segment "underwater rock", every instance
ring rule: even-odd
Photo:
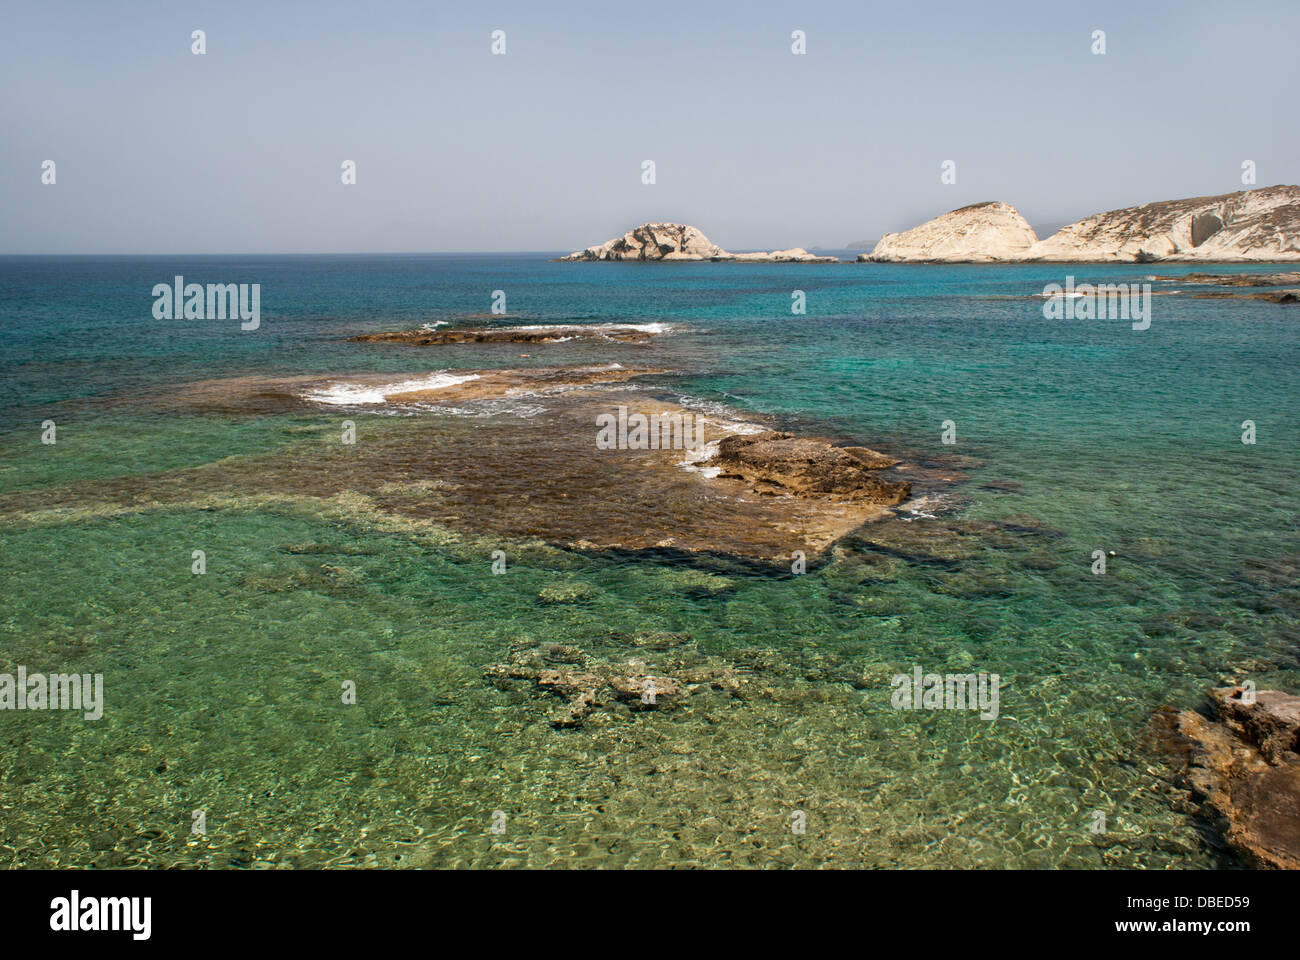
[[[737,585],[733,579],[701,570],[689,569],[669,571],[662,578],[665,585],[677,593],[696,599],[704,599],[724,595],[735,591]]]
[[[1247,702],[1242,687],[1227,687],[1209,692],[1218,712],[1218,723],[1192,711],[1182,711],[1177,718],[1177,730],[1191,744],[1188,775],[1193,790],[1202,801],[1202,811],[1218,821],[1228,842],[1248,860],[1258,866],[1285,869],[1300,869],[1300,752],[1300,697],[1273,690],[1257,691],[1253,702]]]
[[[565,703],[548,713],[548,722],[557,729],[582,726],[593,712],[600,710],[664,711],[674,709],[690,697],[707,688],[740,697],[746,682],[730,663],[693,653],[686,657],[670,657],[653,666],[639,657],[595,656],[568,645],[546,644],[512,652],[505,662],[487,666],[483,675],[498,688],[509,689],[515,680],[531,683],[540,691],[560,697]],[[562,666],[554,666],[557,648],[570,661]]]
[[[600,595],[599,589],[583,582],[565,582],[546,585],[538,592],[537,597],[538,602],[546,605],[565,604],[576,604],[590,602]]]

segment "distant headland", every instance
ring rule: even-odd
[[[1300,262],[1300,186],[1279,185],[1222,195],[1156,202],[1096,214],[1067,225],[1042,241],[1015,206],[996,200],[959,208],[901,233],[886,233],[870,252],[858,255],[857,262],[898,263],[1007,263],[1030,262],[1094,263],[1201,262]],[[662,222],[641,224],[622,236],[557,259],[561,262],[588,261],[701,261],[775,263],[838,263],[837,257],[815,255],[802,248],[754,253],[730,253],[712,242],[697,226]]]

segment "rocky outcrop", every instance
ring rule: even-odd
[[[712,243],[697,227],[676,223],[646,223],[635,228],[624,235],[560,258],[560,262],[585,261],[692,261],[785,262],[835,263],[838,258],[817,256],[802,248],[765,252],[733,254]]]
[[[1070,262],[1237,261],[1300,261],[1300,186],[1275,186],[1223,195],[1150,203],[1094,215],[1066,226],[1052,236],[1036,243],[1026,254],[1025,260]]]
[[[886,234],[869,254],[859,255],[858,261],[889,262],[992,262],[1021,260],[1038,239],[1032,228],[1015,208],[1003,202],[985,202],[957,209],[902,233]]]
[[[711,242],[697,227],[673,223],[646,223],[634,228],[622,236],[571,254],[559,260],[566,261],[636,260],[643,261],[682,260],[704,260],[726,254],[721,248]]]
[[[1176,283],[1236,287],[1264,287],[1300,285],[1300,272],[1283,272],[1267,274],[1248,273],[1221,274],[1196,272],[1180,276],[1168,275],[1157,275],[1152,278],[1157,281]]]
[[[1192,788],[1202,802],[1202,811],[1219,823],[1228,842],[1255,866],[1300,870],[1300,697],[1273,690],[1258,691],[1250,703],[1239,686],[1210,691],[1218,717],[1218,723],[1189,710],[1178,714],[1177,729],[1191,744],[1188,773]]]
[[[1228,292],[1209,292],[1196,294],[1194,299],[1246,299],[1263,301],[1277,304],[1292,305],[1300,304],[1300,288],[1250,293]]]
[[[714,462],[720,470],[719,477],[744,480],[761,493],[785,493],[803,496],[829,495],[851,501],[858,500],[893,506],[903,502],[911,493],[911,483],[885,481],[871,471],[897,466],[898,461],[864,447],[835,447],[827,440],[771,431],[756,434],[727,436],[720,441]]]

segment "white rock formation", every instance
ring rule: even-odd
[[[902,233],[886,234],[869,254],[859,255],[858,261],[893,262],[992,262],[1021,260],[1038,239],[1033,229],[1015,208],[1006,203],[994,201],[977,204],[957,209]]]
[[[565,261],[586,260],[701,260],[728,255],[694,226],[670,223],[647,223],[634,228],[623,236],[569,255],[560,259]]]
[[[903,233],[885,235],[870,254],[859,255],[858,261],[899,262],[1234,262],[1300,261],[1300,187],[1282,185],[1216,196],[1157,202],[1098,214],[1065,226],[1047,239],[1037,240],[1031,227],[1014,208],[1004,203],[987,203],[958,209]]]
[[[1227,261],[1300,261],[1300,186],[1275,186],[1223,195],[1152,203],[1098,214],[1069,225],[1033,246],[1026,255],[1027,260],[1071,262]]]
[[[635,228],[620,238],[615,238],[597,246],[593,246],[558,259],[565,261],[639,260],[644,261],[676,261],[731,260],[742,262],[838,262],[836,257],[819,257],[801,248],[769,252],[733,254],[712,243],[697,227],[673,223],[646,223]]]
[[[724,254],[723,258],[741,262],[790,262],[813,263],[834,263],[839,262],[838,258],[831,256],[821,256],[811,253],[805,249],[797,247],[785,250],[766,252]]]

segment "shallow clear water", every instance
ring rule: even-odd
[[[542,255],[452,257],[0,258],[0,583],[0,670],[103,672],[107,703],[102,721],[52,712],[0,712],[0,861],[28,866],[615,865],[771,865],[1208,867],[1235,863],[1184,809],[1171,761],[1152,740],[1154,713],[1199,704],[1205,688],[1229,679],[1298,687],[1296,411],[1300,388],[1295,307],[1155,296],[1150,330],[1134,332],[1126,321],[1046,321],[1034,294],[1065,277],[1123,283],[1191,268],[687,264],[549,264]],[[581,553],[453,531],[342,492],[345,466],[329,444],[342,413],[212,414],[153,400],[190,381],[240,376],[515,367],[529,363],[645,363],[671,370],[653,382],[668,394],[918,458],[974,457],[934,511],[850,535],[830,560],[798,578],[722,559]],[[690,657],[742,671],[753,682],[744,699],[708,691],[673,712],[613,710],[574,730],[547,723],[554,698],[522,685],[500,690],[483,673],[515,650],[550,643],[575,645],[597,659]],[[676,330],[652,344],[461,345],[428,349],[346,342],[346,336],[486,313],[500,288],[513,322],[671,322]],[[150,288],[179,273],[196,282],[261,282],[262,329],[244,334],[232,321],[154,321]],[[918,664],[936,672],[990,672],[1002,676],[1000,717],[891,709],[889,678]],[[470,443],[518,417],[507,409],[479,419],[353,415],[363,435],[417,460],[428,443]],[[636,639],[647,630],[690,635],[680,651],[654,651]],[[538,594],[557,584],[587,588],[576,603],[542,603]],[[1105,577],[1090,573],[1094,549],[1114,550]],[[511,554],[507,576],[491,575],[491,549]],[[794,289],[807,292],[807,316],[789,314]],[[191,575],[191,550],[206,550],[207,574]],[[43,420],[57,421],[58,444],[40,444]],[[1107,834],[1089,832],[1092,811],[1107,812]],[[1244,419],[1257,423],[1258,443],[1240,442]],[[206,810],[207,835],[190,833],[196,809]],[[945,420],[956,423],[957,444],[940,443]],[[341,703],[349,679],[358,703]]]

